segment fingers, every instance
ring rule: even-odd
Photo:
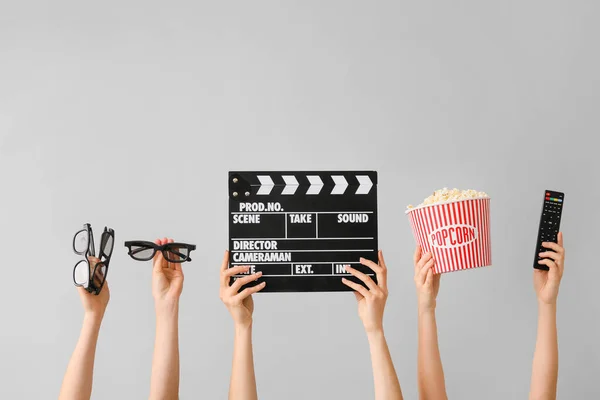
[[[107,291],[109,290],[108,285],[108,281],[106,280],[105,279],[104,284],[100,290],[99,294],[103,292],[103,291]]]
[[[177,271],[182,272],[182,263],[174,263],[174,269]]]
[[[102,269],[103,265],[96,265],[94,272],[94,278],[93,276],[94,284],[95,286],[99,287],[103,279]]]
[[[435,264],[435,260],[433,258],[429,258],[429,259],[425,264],[420,270],[416,278],[418,284],[423,285],[427,284],[426,279],[429,272],[434,265]]]
[[[561,231],[559,233],[557,238],[559,243],[547,242],[543,242],[541,246],[553,251],[546,251],[540,253],[540,257],[545,257],[552,260],[556,263],[558,267],[558,271],[562,274],[564,267],[565,250],[562,246],[563,240]]]
[[[432,286],[433,280],[433,271],[430,266],[428,268],[425,280],[425,286],[429,287]]]
[[[563,240],[563,236],[562,232],[559,232],[558,235],[557,240],[558,238],[558,244],[559,246],[564,248]]]
[[[545,248],[550,249],[557,253],[562,255],[564,252],[564,248],[558,244],[557,243],[549,242],[543,242],[542,245]]]
[[[253,294],[258,292],[263,289],[266,285],[266,281],[265,283],[264,281],[259,284],[255,286],[251,287],[245,289],[235,296],[233,297],[237,300],[241,302],[242,301]]]
[[[381,262],[382,258],[382,253],[383,252],[379,251],[379,257],[381,265],[379,265],[371,261],[360,257],[361,264],[368,267],[373,270],[376,274],[378,282],[377,285],[384,289],[387,289],[387,271],[385,267],[385,264]]]
[[[549,259],[543,259],[539,261],[538,264],[547,266],[551,269],[550,270],[554,269],[558,269],[558,267],[556,263],[553,260]]]
[[[365,298],[364,297],[362,294],[361,294],[355,291],[353,292],[352,292],[355,296],[357,301],[359,301]]]
[[[221,269],[220,270],[222,274],[227,269],[229,261],[229,252],[230,251],[226,250],[222,261]]]
[[[359,279],[364,283],[366,284],[370,291],[371,290],[375,290],[379,289],[378,287],[372,279],[372,278],[361,272],[349,266],[346,266],[346,271]]]
[[[176,264],[178,263],[168,261],[168,268],[175,270],[176,268]],[[169,259],[170,258],[176,260],[177,260],[177,256],[175,256],[171,251]],[[168,238],[166,243],[174,243],[174,241],[172,238]]]
[[[153,242],[157,245],[159,246],[163,243],[161,243],[161,239],[157,239]],[[156,260],[156,253],[154,257]]]
[[[556,262],[560,262],[561,258],[562,260],[562,255],[559,254],[555,252],[545,251],[547,252],[543,252],[539,253],[539,256],[543,258],[549,258],[555,261]]]
[[[345,278],[342,278],[342,283],[351,288],[357,292],[364,297],[368,297],[369,295],[369,291],[361,285],[351,281]]]
[[[385,270],[387,270],[387,268],[383,254],[383,251],[381,250],[379,250],[378,255],[379,261],[379,265]]]
[[[372,261],[361,257],[359,261],[360,261],[361,264],[368,267],[374,271],[375,273],[379,273],[383,272],[383,268],[377,264]]]
[[[383,254],[382,250],[379,250],[378,256],[379,260],[379,265],[381,269],[381,273],[377,274],[378,285],[384,289],[386,292],[387,290],[387,268]]]
[[[248,271],[250,267],[248,266],[234,266],[236,267],[229,268],[224,271],[221,273],[222,281],[222,286],[229,286],[229,280],[232,276],[244,273]]]
[[[441,280],[442,274],[440,273],[436,274],[434,270],[432,268],[432,283],[439,283]]]
[[[91,274],[95,267],[100,261],[101,260],[96,257],[92,256],[88,256],[88,262],[90,274]]]
[[[94,256],[88,256],[88,261],[91,262],[89,263],[94,265],[99,262],[100,262],[100,259]]]
[[[259,271],[258,273],[240,278],[236,279],[234,283],[231,286],[232,292],[236,293],[240,290],[242,286],[254,281],[255,281],[262,276],[262,272]]]
[[[422,269],[433,257],[431,253],[430,252],[426,252],[428,253],[423,254],[419,260],[417,264],[416,271],[416,273]]]
[[[174,253],[179,251],[176,249],[172,249],[166,251],[168,258],[176,261],[170,261],[167,259],[165,259],[166,266],[163,267],[183,273],[182,268],[182,264],[184,260],[182,256]],[[170,238],[166,238],[168,239],[161,241],[161,245],[172,243],[174,243],[174,239]]]
[[[413,258],[413,264],[415,267],[415,274],[417,270],[417,265],[422,255],[422,250],[420,246],[418,244],[415,249],[414,255]]]
[[[163,263],[164,265],[165,261],[163,254],[160,251],[156,253],[153,265],[153,268],[154,272],[161,272],[163,268]]]
[[[156,252],[155,253],[153,259],[153,265],[154,269],[158,268],[157,265],[157,264],[162,266],[160,262],[159,264],[159,254],[161,254],[162,253],[158,251]],[[155,244],[160,246],[161,244],[161,239],[156,239],[154,242]]]

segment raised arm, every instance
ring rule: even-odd
[[[249,267],[239,266],[228,268],[229,253],[226,252],[221,266],[220,283],[220,297],[232,316],[235,330],[234,341],[233,361],[229,392],[229,400],[258,400],[254,368],[252,342],[252,316],[254,307],[251,295],[263,289],[267,285],[263,282],[255,286],[246,288],[240,292],[241,287],[246,284],[257,280],[263,274],[260,272],[240,278],[230,285],[230,278],[235,275],[248,273]]]
[[[362,281],[368,288],[342,277],[343,284],[353,289],[358,303],[358,312],[366,331],[369,343],[371,356],[376,400],[403,400],[402,392],[385,337],[383,327],[383,315],[388,294],[387,283],[387,269],[381,250],[379,256],[379,264],[361,258],[360,263],[370,268],[376,273],[378,283],[375,283],[371,277],[351,267],[346,267],[346,271]]]
[[[151,380],[150,400],[176,400],[179,396],[179,358],[178,335],[178,322],[179,300],[182,291],[184,278],[182,270],[181,263],[172,263],[167,261],[161,252],[157,252],[153,261],[153,270],[152,289],[155,302],[156,320],[156,331]],[[167,243],[173,243],[173,239],[156,240],[156,244],[163,245]]]
[[[558,244],[546,242],[542,244],[548,251],[540,253],[540,257],[548,257],[539,261],[539,264],[548,266],[550,271],[534,270],[534,286],[538,301],[538,327],[536,345],[533,363],[530,396],[530,400],[552,400],[556,399],[558,373],[558,344],[556,318],[558,292],[564,268],[565,251],[563,245],[563,234],[558,233]]]
[[[83,324],[78,341],[69,363],[64,377],[59,396],[59,400],[85,400],[90,399],[92,391],[93,372],[96,348],[100,327],[110,296],[108,282],[105,282],[100,292],[97,296],[88,292],[83,288],[79,287],[77,288],[84,310]],[[92,266],[100,260],[90,257],[90,262]]]
[[[436,298],[439,291],[441,274],[433,275],[433,268],[435,261],[430,253],[422,254],[421,248],[417,247],[414,256],[415,273],[414,277],[418,300],[418,387],[421,400],[447,400],[444,375],[438,343],[436,319],[435,313],[436,307]]]

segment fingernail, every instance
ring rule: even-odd
[[[260,271],[256,273],[257,278],[258,276],[262,276],[263,272],[262,274],[262,271]]]

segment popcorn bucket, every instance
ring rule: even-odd
[[[435,259],[435,265],[433,269],[436,274],[486,266],[490,266],[492,262],[491,251],[490,226],[490,198],[476,198],[421,206],[406,211],[410,222],[415,239],[424,252],[431,252]]]

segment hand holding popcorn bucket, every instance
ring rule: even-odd
[[[442,189],[436,192],[417,207],[409,206],[407,213],[415,239],[424,252],[431,252],[435,260],[434,273],[436,274],[486,266],[490,266],[492,262],[491,251],[490,226],[490,198],[483,192]]]

